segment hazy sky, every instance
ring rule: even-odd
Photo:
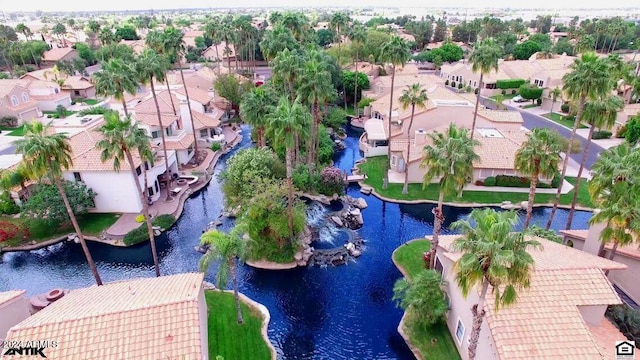
[[[421,6],[440,7],[482,8],[487,7],[500,8],[515,7],[533,7],[549,9],[582,7],[599,8],[613,8],[630,6],[633,1],[625,0],[589,1],[567,0],[563,1],[553,0],[538,0],[532,3],[513,0],[490,0],[486,1],[470,0],[431,0],[427,3],[414,0],[352,0],[348,1],[340,0],[221,0],[87,0],[30,0],[26,1],[0,0],[0,9],[7,11],[33,11],[37,10],[48,11],[114,10],[162,9],[173,8],[241,7],[300,6],[346,6],[385,6],[410,7],[420,3]]]

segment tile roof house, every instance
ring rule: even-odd
[[[33,99],[28,88],[18,83],[11,81],[0,81],[0,117],[15,117],[18,121],[18,125],[38,118],[41,114],[38,101]]]
[[[80,97],[85,98],[96,98],[95,87],[90,78],[85,76],[75,75],[69,76],[63,73],[58,74],[54,74],[51,69],[40,69],[25,74],[20,78],[23,79],[40,80],[55,83],[57,78],[63,82],[60,88],[62,91],[68,93],[71,97],[73,99]]]
[[[622,299],[629,305],[636,308],[640,307],[640,284],[638,281],[638,274],[640,274],[640,247],[638,243],[624,246],[618,246],[616,250],[615,255],[612,254],[613,244],[609,243],[602,248],[601,246],[600,235],[606,224],[592,224],[587,230],[561,230],[560,232],[564,237],[565,241],[572,247],[594,255],[600,255],[608,258],[613,255],[613,260],[627,266],[629,270],[622,272],[610,272],[607,277],[615,286]]]
[[[207,308],[204,295],[202,273],[187,273],[153,278],[143,278],[110,283],[73,290],[48,306],[10,329],[6,341],[24,341],[38,339],[56,340],[57,346],[44,349],[44,354],[50,359],[208,359]],[[12,359],[17,356],[0,356],[0,359]]]
[[[10,291],[0,292],[0,342],[5,339],[7,333],[11,327],[19,323],[30,316],[29,306],[29,302],[25,297],[25,290],[14,290]]]
[[[58,48],[54,47],[43,54],[43,58],[42,65],[44,67],[52,67],[55,63],[59,61],[63,61],[72,60],[78,58],[78,53],[74,48],[68,47]]]
[[[529,251],[535,262],[529,289],[518,289],[518,301],[513,305],[495,310],[494,297],[488,294],[485,306],[486,316],[481,328],[476,358],[486,360],[508,360],[577,359],[592,360],[613,359],[615,342],[607,341],[613,337],[623,341],[624,337],[603,315],[609,305],[621,304],[620,299],[602,271],[622,272],[626,269],[625,265],[592,255],[548,240],[538,239],[544,249]],[[436,270],[440,272],[446,282],[445,291],[450,302],[450,309],[446,316],[448,327],[463,360],[468,359],[467,349],[472,328],[472,318],[471,307],[478,302],[478,291],[471,291],[465,299],[455,281],[454,264],[462,255],[451,250],[451,245],[459,235],[441,236],[436,261]]]

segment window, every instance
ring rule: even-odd
[[[24,102],[28,102],[29,100],[29,95],[26,93],[22,93],[22,98]]]
[[[200,137],[203,138],[209,137],[208,136],[208,130],[206,129],[201,129],[200,132]]]
[[[449,293],[443,292],[444,297],[447,305],[449,308],[450,310],[451,306],[451,299],[448,294]]]
[[[17,97],[12,95],[11,100],[13,106],[18,106],[19,102]]]
[[[82,182],[81,174],[78,172],[73,172],[73,175],[76,182]]]
[[[459,343],[462,343],[465,333],[465,328],[460,319],[458,317],[456,329],[455,336]]]
[[[539,87],[543,87],[544,86],[544,82],[543,80],[535,79],[534,83]]]
[[[157,180],[156,180],[154,185],[155,187],[155,192],[158,193],[159,191],[159,184]]]
[[[136,169],[136,173],[138,176],[141,175],[142,171],[141,170],[141,166],[138,166]]]
[[[440,263],[440,259],[436,256],[435,265],[435,270],[441,275],[443,275],[443,266],[441,262]]]
[[[396,155],[392,155],[391,158],[391,164],[392,166],[396,166],[397,161],[397,157]]]
[[[54,91],[55,94],[58,94],[59,93],[59,89],[57,88],[55,88]]]
[[[399,171],[404,171],[405,169],[405,163],[403,158],[399,158],[398,161],[397,167]]]
[[[79,90],[75,90],[74,93],[75,96],[80,96],[80,91]]]
[[[149,170],[150,166],[149,162],[147,161],[145,161],[145,170]]]
[[[153,187],[149,187],[147,190],[149,196],[151,196],[155,194],[154,192],[154,188]]]
[[[187,152],[190,156],[191,152],[192,154],[194,150],[193,146],[191,146],[187,149]]]
[[[154,139],[159,138],[161,135],[159,130],[155,130],[157,131],[152,131],[151,133],[151,137]]]
[[[493,83],[489,84],[485,84],[485,88],[488,89],[496,89],[497,87],[496,88],[496,83]]]
[[[165,130],[165,132],[167,136],[171,136],[173,134],[172,129],[171,127],[167,127]]]

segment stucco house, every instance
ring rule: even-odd
[[[31,315],[30,310],[29,301],[24,296],[26,292],[23,290],[14,290],[10,291],[0,292],[0,342],[5,339],[9,329],[27,318]]]
[[[628,267],[627,271],[619,272],[617,271],[609,273],[608,277],[625,303],[637,309],[640,305],[640,284],[637,277],[640,272],[640,247],[634,244],[626,246],[619,246],[612,260],[619,263],[624,264]],[[600,255],[608,259],[611,256],[612,244],[610,243],[603,246],[600,240],[600,235],[606,224],[602,223],[593,225],[587,230],[561,230],[560,232],[564,237],[564,241],[570,246],[588,253],[596,255]]]
[[[2,82],[0,85],[0,117],[14,117],[18,120],[18,124],[30,121],[39,117],[41,114],[38,101],[37,101],[31,97],[27,88],[14,82],[8,83]]]
[[[81,98],[96,98],[96,90],[94,85],[88,77],[82,76],[69,76],[64,79],[64,82],[61,87],[63,91],[69,93],[72,99]]]
[[[135,54],[139,54],[142,53],[145,48],[145,44],[144,40],[121,40],[118,44],[123,44],[129,47],[133,50]]]
[[[143,278],[107,283],[102,286],[93,286],[72,290],[56,301],[11,328],[6,337],[7,341],[20,341],[47,340],[56,342],[56,346],[45,347],[43,352],[49,359],[209,359],[207,319],[208,311],[204,294],[202,273],[185,273],[154,278]],[[0,359],[13,359],[13,355],[0,355]]]
[[[519,289],[516,304],[496,310],[490,287],[483,310],[487,312],[481,328],[476,359],[489,360],[534,360],[571,358],[589,360],[615,359],[615,339],[625,340],[624,336],[604,315],[608,306],[622,303],[603,271],[620,272],[628,271],[626,265],[595,256],[557,243],[538,238],[544,249],[529,251],[535,262],[529,289]],[[472,290],[465,299],[455,280],[454,263],[461,257],[461,253],[452,251],[451,245],[459,235],[440,236],[436,259],[436,270],[442,274],[445,281],[444,290],[451,309],[446,314],[447,325],[462,359],[468,359],[468,349],[472,328],[472,306],[478,302],[479,289]]]
[[[70,47],[57,48],[55,47],[43,53],[43,58],[41,66],[46,67],[51,67],[55,65],[59,61],[70,61],[79,57],[77,50]]]
[[[13,85],[18,85],[28,90],[28,94],[32,100],[38,103],[39,110],[44,111],[55,111],[57,106],[60,105],[67,107],[71,105],[71,99],[70,95],[64,92],[58,84],[52,81],[41,80],[30,77],[24,77],[19,79],[10,79],[0,80],[0,85],[10,86]]]
[[[622,111],[618,112],[616,119],[615,130],[616,130],[620,127],[624,126],[632,117],[640,115],[640,103],[635,103],[633,104],[625,104],[625,105]]]
[[[164,135],[167,150],[175,150],[179,164],[183,165],[188,163],[192,158],[194,154],[194,140],[192,134],[187,131],[184,127],[185,122],[181,115],[180,100],[170,91],[165,90],[156,93],[162,121],[162,127],[158,120],[155,103],[152,95],[148,95],[147,99],[143,100],[135,106],[133,117],[151,138],[152,145],[162,148],[162,136],[161,131],[164,131]],[[176,111],[174,114],[174,107]]]
[[[388,133],[388,120],[389,98],[384,96],[372,103],[371,118],[364,123],[365,131],[359,141],[359,147],[364,153],[366,157],[386,155],[388,150],[387,146],[391,146],[391,153],[389,177],[390,182],[400,183],[404,181],[404,173],[408,170],[410,183],[421,183],[427,169],[420,167],[423,148],[431,142],[428,135],[435,131],[442,132],[452,123],[460,127],[470,128],[473,120],[474,106],[473,94],[457,94],[437,85],[427,89],[428,99],[424,108],[416,108],[412,126],[409,128],[411,109],[402,109],[398,98],[394,102],[395,106],[392,112],[390,137]],[[476,138],[481,144],[475,149],[480,158],[474,165],[474,175],[472,180],[481,180],[490,176],[503,175],[517,175],[514,166],[515,152],[526,139],[526,131],[522,130],[523,120],[519,112],[479,109],[476,124]],[[411,157],[407,158],[407,141],[411,148]]]

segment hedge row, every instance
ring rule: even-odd
[[[504,80],[497,80],[496,83],[496,87],[499,89],[517,89],[522,85],[526,83],[527,82],[523,79],[508,79]]]
[[[515,176],[505,175],[498,175],[495,177],[491,176],[486,178],[484,181],[476,181],[476,185],[491,187],[495,186],[504,187],[513,187],[526,188],[530,187],[531,183],[530,179],[526,177]],[[537,188],[557,188],[559,184],[560,174],[558,174],[552,179],[551,185],[543,182],[538,182]]]

